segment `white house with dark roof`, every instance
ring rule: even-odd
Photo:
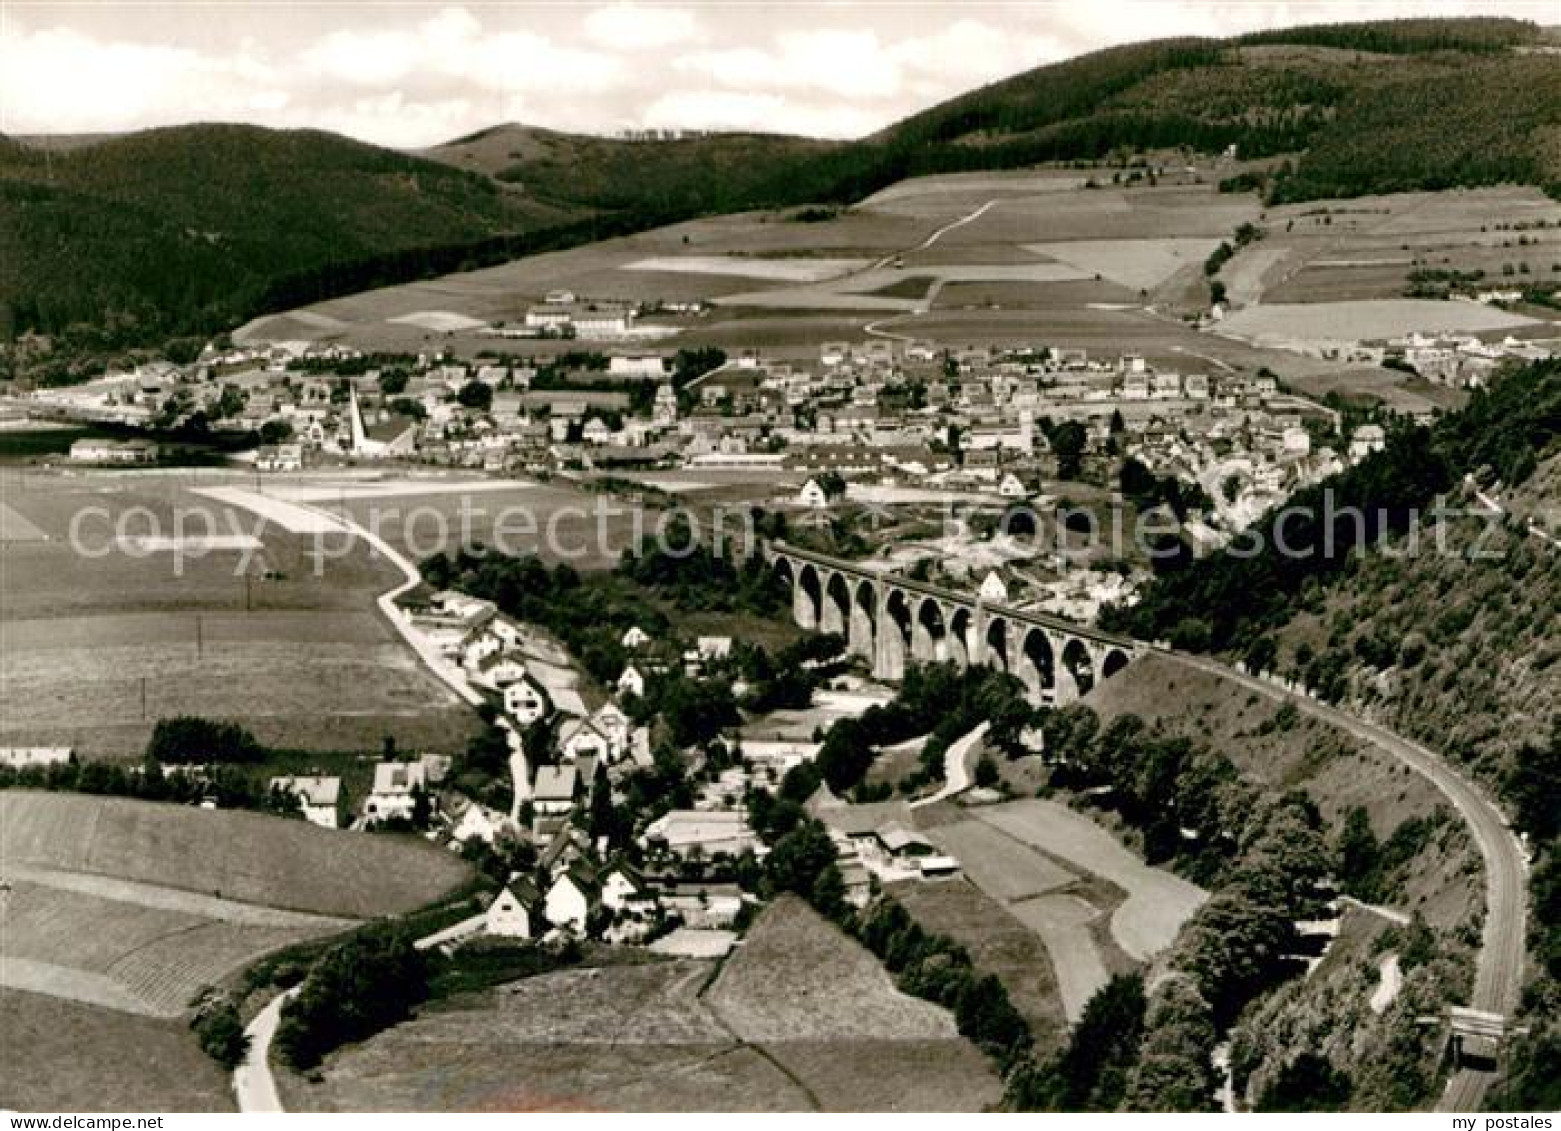
[[[615,703],[608,701],[591,716],[590,723],[607,739],[609,756],[615,761],[624,755],[627,746],[628,737],[633,725],[628,715]]]
[[[589,718],[568,718],[558,729],[557,744],[561,757],[569,761],[574,761],[589,756],[607,759],[611,750],[611,744],[608,738]]]
[[[531,880],[516,872],[509,879],[485,911],[485,929],[488,934],[503,937],[528,939],[533,937],[541,923],[542,896]]]
[[[600,903],[601,891],[594,869],[583,860],[578,860],[557,876],[547,891],[544,904],[544,913],[548,921],[558,927],[578,933],[584,933],[590,913]]]
[[[642,698],[645,693],[647,681],[645,674],[636,664],[627,664],[615,683],[616,689],[620,695],[629,694]]]
[[[659,904],[655,893],[638,870],[625,862],[618,860],[601,873],[601,903],[610,910],[630,915],[643,916],[653,914]]]

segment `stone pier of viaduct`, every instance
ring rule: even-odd
[[[1144,647],[1138,642],[1043,614],[1026,611],[800,549],[778,541],[765,546],[764,556],[792,590],[794,622],[804,629],[838,633],[847,640],[849,650],[869,660],[878,679],[899,679],[909,661],[988,666],[1016,675],[1036,703],[1068,704],[1120,670]]]

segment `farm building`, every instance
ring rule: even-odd
[[[284,472],[301,470],[303,464],[302,445],[297,443],[265,445],[258,449],[256,460],[256,470],[270,472]]]
[[[31,766],[64,765],[74,761],[74,749],[67,746],[57,747],[0,747],[0,766],[18,770]]]
[[[283,776],[270,779],[270,789],[275,792],[289,793],[298,798],[305,819],[314,824],[327,828],[339,828],[343,806],[343,795],[340,777],[310,776]]]
[[[73,462],[121,465],[146,465],[156,463],[159,453],[159,447],[154,441],[135,439],[121,441],[86,438],[75,441],[70,448],[69,457]]]
[[[427,791],[426,768],[421,762],[380,762],[375,766],[372,790],[365,805],[365,815],[373,820],[411,819],[418,795]]]
[[[646,839],[664,844],[668,850],[681,857],[699,854],[707,857],[722,853],[735,856],[756,846],[756,838],[745,812],[740,810],[720,811],[672,810],[652,823],[646,830]]]

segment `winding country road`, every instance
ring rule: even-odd
[[[234,1093],[240,1112],[279,1113],[284,1111],[270,1066],[269,1051],[279,1023],[282,1007],[299,991],[297,986],[277,996],[263,1008],[244,1030],[250,1041],[249,1049],[244,1061],[233,1073]]]
[[[912,809],[930,805],[961,793],[970,788],[972,781],[971,753],[979,748],[990,726],[989,722],[984,721],[971,731],[948,746],[944,758],[944,783],[937,792],[909,804]]]
[[[865,274],[870,271],[880,270],[892,264],[902,256],[931,248],[947,233],[979,219],[1000,202],[999,197],[987,201],[971,211],[937,228],[916,246],[886,255],[856,274]],[[915,340],[912,336],[881,328],[924,315],[931,309],[945,281],[940,278],[931,284],[924,298],[916,309],[872,321],[863,326],[863,332],[869,335],[910,343]]]
[[[1300,711],[1339,728],[1361,740],[1376,745],[1431,782],[1455,808],[1471,832],[1483,858],[1486,886],[1486,912],[1470,1007],[1508,1016],[1518,1007],[1524,973],[1527,902],[1527,865],[1519,842],[1496,804],[1437,754],[1390,731],[1311,699],[1203,658],[1177,653],[1165,653],[1169,658],[1191,668],[1235,682],[1272,699],[1294,704]],[[1493,1074],[1465,1068],[1455,1074],[1436,1108],[1440,1111],[1478,1111]]]

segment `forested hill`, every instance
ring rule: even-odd
[[[255,311],[279,281],[312,269],[360,264],[410,249],[461,247],[574,219],[580,214],[538,203],[479,175],[319,131],[275,131],[246,126],[198,125],[141,132],[62,152],[31,148],[9,139],[0,140],[0,302],[11,328],[56,332],[85,321],[128,343],[174,333],[224,328]],[[345,269],[342,288],[359,282]]]
[[[1419,741],[1461,765],[1489,786],[1528,841],[1533,859],[1530,955],[1533,975],[1520,1021],[1533,1031],[1504,1057],[1505,1080],[1491,1100],[1495,1110],[1554,1110],[1561,1097],[1561,881],[1561,548],[1553,542],[1561,509],[1561,360],[1515,369],[1430,429],[1406,429],[1390,437],[1386,449],[1290,500],[1321,515],[1330,491],[1337,523],[1291,519],[1285,527],[1289,555],[1274,550],[1279,511],[1257,524],[1267,550],[1252,557],[1221,553],[1160,577],[1137,608],[1116,612],[1112,626],[1196,650],[1214,650],[1305,684],[1316,694]],[[1387,535],[1382,543],[1349,555],[1326,551],[1330,527],[1338,548],[1354,542],[1347,505],[1367,508],[1372,532]],[[1508,512],[1497,522],[1464,485],[1469,475]],[[1437,528],[1428,518],[1440,495],[1456,511]]]
[[[1274,31],[1235,40],[1189,39],[1159,41],[1113,48],[1022,74],[933,107],[868,140],[892,175],[1104,157],[1114,151],[1183,146],[1212,153],[1234,144],[1242,158],[1300,154],[1293,171],[1272,189],[1278,199],[1293,199],[1515,181],[1561,186],[1561,154],[1549,140],[1561,126],[1561,56],[1547,53],[1554,45],[1536,25],[1514,19],[1392,21]]]
[[[798,204],[807,198],[784,183],[791,170],[810,168],[816,161],[851,149],[853,144],[767,134],[725,133],[656,140],[629,140],[567,134],[507,123],[426,151],[425,156],[461,167],[486,172],[539,198],[565,206],[621,211],[639,211],[651,216],[708,214],[742,210],[756,204]]]
[[[1531,23],[1497,19],[1403,21],[1294,29],[1235,39],[1166,40],[1110,49],[1034,70],[955,98],[856,142],[828,142],[755,134],[635,142],[582,137],[519,126],[495,127],[416,155],[399,154],[316,131],[279,132],[240,126],[184,126],[76,145],[30,146],[0,137],[0,340],[27,328],[96,339],[87,346],[150,344],[174,333],[205,333],[264,311],[710,213],[811,203],[849,204],[908,175],[1099,159],[1170,147],[1213,154],[1233,144],[1242,158],[1287,158],[1264,187],[1278,200],[1514,181],[1561,187],[1561,43]]]
[[[540,199],[599,208],[724,210],[815,202],[849,203],[907,176],[946,171],[1019,167],[1040,162],[1097,160],[1123,152],[1180,147],[1213,154],[1233,145],[1244,159],[1295,155],[1294,164],[1269,187],[1275,199],[1295,199],[1517,181],[1561,187],[1561,54],[1561,46],[1532,22],[1476,17],[1462,20],[1410,20],[1298,28],[1233,39],[1171,39],[1112,48],[1033,70],[954,98],[852,144],[835,144],[757,134],[640,143],[580,137],[519,126],[498,127],[428,151],[426,155],[523,185]]]

